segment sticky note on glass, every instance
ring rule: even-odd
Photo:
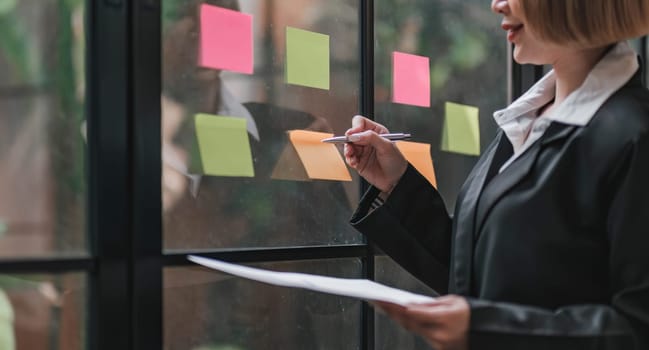
[[[479,116],[479,109],[476,107],[448,102],[445,105],[445,118],[442,139],[441,149],[444,151],[476,156],[480,155],[480,139]]]
[[[349,181],[353,180],[338,150],[334,144],[320,142],[323,138],[333,137],[333,134],[301,130],[293,130],[288,132],[289,143],[282,153],[273,171],[272,178],[277,179],[307,181],[315,179],[326,180]]]
[[[330,49],[329,36],[324,34],[303,30],[291,27],[286,27],[286,48],[285,77],[287,83],[297,85],[329,90],[330,86]]]
[[[430,144],[405,141],[397,141],[395,144],[399,150],[409,163],[421,174],[436,188],[437,188],[436,178],[432,159],[430,150],[431,150]]]
[[[208,175],[221,176],[246,177],[254,177],[254,171],[250,145],[246,125],[246,120],[242,118],[229,117],[204,114],[197,114],[195,118],[196,133],[201,161],[204,173]]]
[[[397,52],[393,52],[392,60],[393,62],[393,87],[392,102],[425,107],[430,107],[430,66],[428,57],[421,56]]]
[[[202,3],[200,7],[200,29],[199,66],[208,68],[231,71],[249,74],[253,74],[253,49],[252,16],[247,14]]]

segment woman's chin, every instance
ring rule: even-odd
[[[513,58],[516,63],[521,64],[534,64],[533,59],[520,50],[516,48],[515,47],[513,54]]]
[[[526,51],[519,47],[515,47],[513,53],[513,58],[516,63],[521,64],[525,64],[542,65],[549,64],[546,56],[538,54],[531,54],[529,50]]]

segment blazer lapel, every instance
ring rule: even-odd
[[[474,232],[474,243],[479,238],[479,234],[486,218],[493,207],[508,191],[521,181],[529,174],[537,160],[539,154],[543,147],[555,141],[565,138],[576,128],[575,126],[553,122],[540,139],[515,161],[501,174],[494,177],[484,190],[479,201],[476,217],[476,224]]]
[[[480,160],[476,165],[463,186],[460,192],[456,206],[454,222],[455,229],[452,243],[453,249],[450,271],[451,273],[449,286],[450,285],[451,292],[463,295],[468,295],[470,291],[471,271],[473,252],[473,233],[475,220],[476,205],[486,177],[489,167],[492,162],[495,152],[501,140],[503,133],[499,132],[496,138],[485,152],[484,156]]]

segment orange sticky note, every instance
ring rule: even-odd
[[[272,178],[290,180],[310,180],[315,179],[326,180],[349,181],[353,180],[343,160],[341,155],[335,145],[321,142],[322,139],[332,137],[333,134],[301,130],[293,130],[288,132],[290,142],[285,149],[273,171]]]
[[[409,163],[417,170],[436,188],[437,188],[435,172],[430,151],[430,144],[404,141],[399,141],[395,143],[397,147]]]

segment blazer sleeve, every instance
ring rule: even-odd
[[[406,171],[385,202],[376,208],[371,207],[380,191],[373,186],[366,192],[351,219],[351,225],[413,275],[439,293],[445,293],[448,289],[448,272],[452,221],[449,216],[442,198],[436,189],[418,172],[409,164]]]
[[[596,349],[600,350],[629,349],[634,350],[649,349],[649,136],[643,135],[629,144],[622,153],[617,167],[611,175],[610,202],[607,219],[607,232],[609,244],[609,271],[605,272],[609,274],[611,297],[610,304],[594,305],[575,305],[549,310],[511,304],[468,299],[471,308],[470,349],[551,349],[555,350],[572,349]]]

